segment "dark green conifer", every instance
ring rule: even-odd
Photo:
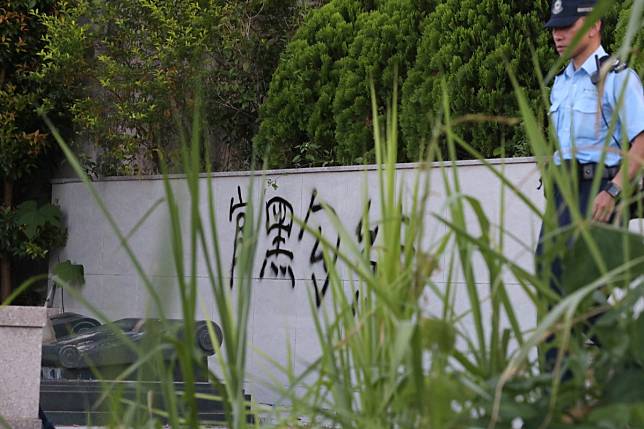
[[[426,19],[415,65],[404,84],[401,127],[406,141],[408,156],[413,159],[418,157],[422,143],[430,134],[434,119],[442,110],[442,80],[446,82],[453,117],[469,114],[516,116],[518,109],[512,85],[508,75],[508,69],[512,71],[526,90],[535,110],[541,114],[544,110],[532,59],[532,47],[544,71],[556,59],[550,46],[550,34],[542,26],[549,13],[550,0],[523,2],[504,0],[444,0]],[[486,157],[498,156],[503,142],[505,155],[529,155],[524,133],[520,126],[511,127],[498,123],[485,122],[467,124],[457,127],[458,134],[475,147]]]
[[[640,77],[644,76],[644,21],[644,17],[640,17],[640,26],[632,42],[630,51],[630,55],[628,59],[633,68],[637,71]],[[618,20],[616,24],[615,36],[612,45],[612,52],[618,52],[618,51],[622,44],[626,35],[633,8],[633,0],[625,0],[620,10]]]
[[[312,12],[287,47],[281,58],[271,83],[267,99],[260,111],[261,125],[255,141],[258,157],[267,157],[269,166],[303,166],[328,163],[333,160],[335,143],[333,113],[332,109],[336,88],[339,80],[338,61],[346,56],[348,48],[354,34],[354,24],[359,14],[364,11],[363,2],[356,0],[335,0]]]
[[[369,77],[374,80],[379,106],[385,106],[391,99],[394,77],[394,69],[398,69],[398,84],[401,88],[409,68],[414,64],[418,39],[420,35],[420,24],[431,2],[424,2],[426,7],[420,8],[418,2],[413,0],[384,0],[378,9],[359,16],[356,25],[356,34],[350,46],[347,57],[340,61],[340,79],[334,101],[335,135],[337,143],[337,161],[344,164],[374,161],[369,155],[373,147],[372,130],[372,116],[369,86]]]

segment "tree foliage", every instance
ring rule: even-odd
[[[382,0],[368,3],[348,0],[334,0],[310,15],[284,53],[273,79],[267,100],[262,109],[260,130],[256,140],[259,154],[267,154],[270,166],[305,166],[370,162],[371,111],[368,85],[369,77],[373,78],[380,107],[390,103],[394,65],[398,67],[398,84],[402,89],[400,127],[407,160],[417,160],[443,108],[443,83],[446,88],[452,117],[465,120],[454,130],[485,157],[530,155],[525,133],[518,123],[506,119],[518,116],[518,107],[508,72],[513,73],[524,88],[542,123],[546,126],[545,103],[536,67],[544,75],[557,59],[549,31],[542,26],[550,14],[551,1],[521,2],[505,0]],[[603,21],[604,47],[614,44],[618,11],[622,10],[622,23],[628,19],[628,12],[618,0]],[[459,157],[471,156],[461,150]]]
[[[46,33],[41,17],[58,15],[57,2],[53,0],[10,0],[4,2],[0,8],[0,180],[2,184],[0,206],[0,302],[9,295],[13,286],[12,263],[15,259],[43,259],[50,249],[62,245],[66,237],[66,230],[60,222],[60,211],[48,203],[39,207],[35,201],[24,202],[15,208],[16,201],[23,198],[15,192],[42,169],[43,158],[52,146],[52,139],[38,113],[39,107],[52,109],[52,115],[61,122],[65,114],[57,108],[66,91],[51,82],[36,79],[41,63],[38,53],[43,46]]]
[[[28,0],[12,0],[5,3],[0,9],[0,177],[4,181],[14,182],[28,175],[37,165],[39,158],[45,151],[49,142],[46,130],[36,111],[43,98],[55,89],[46,82],[37,82],[32,78],[40,63],[37,53],[41,46],[44,29],[39,20],[33,12],[36,7],[44,14],[52,15],[56,13],[55,0],[32,1]]]
[[[369,78],[373,79],[377,92],[379,106],[384,106],[391,100],[394,81],[401,87],[415,58],[417,42],[420,32],[420,23],[427,8],[419,8],[418,2],[411,0],[388,0],[382,2],[379,9],[361,14],[356,21],[356,33],[351,43],[346,57],[339,62],[340,79],[335,94],[333,106],[337,147],[336,160],[340,163],[351,163],[363,161],[363,157],[371,151],[372,141],[371,95],[369,89]],[[365,160],[374,161],[371,156]]]
[[[319,9],[312,11],[287,47],[281,58],[271,82],[268,97],[261,110],[261,125],[255,140],[259,156],[267,156],[269,165],[290,165],[301,166],[333,162],[335,141],[333,110],[334,97],[339,80],[339,61],[347,55],[349,42],[353,39],[355,32],[354,24],[359,14],[365,10],[365,6],[358,0],[334,0]]]
[[[259,109],[267,94],[271,78],[276,68],[280,55],[308,7],[300,4],[297,0],[255,0],[251,1],[225,1],[222,12],[220,47],[216,48],[214,57],[218,60],[215,66],[211,67],[205,79],[207,87],[205,110],[208,116],[210,135],[210,146],[216,149],[211,156],[213,163],[221,169],[248,168],[251,155],[252,139],[259,129]]]
[[[96,174],[137,174],[158,172],[160,154],[172,165],[178,165],[180,139],[190,130],[197,94],[202,96],[205,107],[203,130],[216,169],[244,168],[249,153],[250,139],[256,128],[257,110],[265,93],[280,50],[298,19],[300,10],[297,0],[238,1],[220,0],[117,0],[106,2],[102,0],[69,0],[62,16],[46,20],[50,33],[42,56],[47,65],[39,77],[43,80],[51,80],[74,89],[74,102],[70,105],[81,141],[90,146]]]
[[[554,58],[549,46],[550,36],[543,28],[544,17],[548,15],[550,1],[518,2],[499,0],[445,0],[426,19],[415,65],[404,85],[401,127],[407,143],[408,156],[413,159],[419,155],[423,139],[429,137],[435,116],[442,110],[442,84],[446,85],[452,115],[479,114],[494,116],[516,116],[518,109],[508,71],[515,74],[538,112],[544,111],[537,78],[534,72],[533,51],[543,69],[548,69]],[[484,157],[500,156],[499,148],[505,141],[505,155],[528,155],[524,131],[520,128],[492,122],[461,125],[457,131],[465,140],[479,150]]]

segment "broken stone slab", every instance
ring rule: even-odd
[[[62,337],[51,343],[42,345],[43,378],[48,379],[97,379],[96,374],[101,374],[103,379],[110,379],[119,375],[140,358],[141,350],[154,343],[160,338],[170,342],[181,341],[186,337],[185,328],[182,320],[168,320],[127,318],[88,329],[79,334]],[[202,368],[207,367],[206,358],[214,354],[215,349],[208,331],[208,323],[212,323],[216,339],[220,346],[223,341],[222,331],[215,322],[197,321],[194,325],[194,332],[188,335],[203,358]],[[163,358],[168,361],[175,358],[175,347],[164,347]],[[202,372],[199,378],[206,377]],[[178,380],[181,374],[175,374]],[[146,377],[153,376],[149,373]]]

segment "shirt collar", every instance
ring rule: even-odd
[[[580,68],[584,70],[588,75],[592,75],[597,70],[597,66],[595,58],[596,55],[600,59],[607,55],[607,53],[601,44],[588,58],[582,65]],[[575,72],[573,62],[571,60],[565,70],[565,74],[568,78],[572,76]]]

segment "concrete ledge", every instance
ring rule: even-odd
[[[11,429],[41,429],[42,423],[40,419],[35,419],[32,418],[28,419],[9,419],[7,422]]]
[[[6,306],[4,307],[0,307],[0,327],[11,327],[34,328],[41,328],[45,325],[47,318],[46,308],[42,307],[12,306]]]
[[[202,178],[253,177],[296,175],[322,173],[342,173],[360,171],[372,171],[377,170],[378,166],[373,164],[360,165],[317,167],[282,169],[215,172],[210,174],[202,173],[198,176]],[[515,158],[498,158],[483,160],[465,160],[424,163],[396,163],[396,169],[400,171],[405,170],[412,170],[421,167],[430,169],[443,167],[448,168],[452,167],[483,166],[487,163],[493,165],[536,164],[536,159],[532,157],[519,157]],[[148,175],[144,176],[107,176],[98,178],[95,182],[148,181],[155,180],[163,180],[164,175]],[[76,177],[61,177],[50,180],[52,184],[80,183],[80,179]],[[186,178],[186,174],[169,174],[168,178],[172,180],[181,180]]]

